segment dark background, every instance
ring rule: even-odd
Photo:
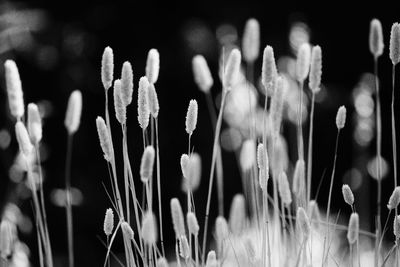
[[[306,22],[311,30],[311,43],[321,45],[323,52],[323,82],[327,88],[328,96],[325,101],[316,105],[314,143],[314,175],[319,178],[326,171],[330,175],[336,132],[334,121],[337,108],[341,105],[348,106],[348,119],[353,115],[351,92],[363,73],[373,71],[373,60],[368,48],[369,21],[376,16],[382,22],[386,47],[379,66],[382,80],[383,142],[383,156],[391,162],[390,109],[391,83],[391,63],[388,57],[388,44],[391,24],[399,19],[396,7],[368,5],[355,7],[324,2],[312,3],[282,1],[242,2],[194,1],[168,2],[145,1],[21,1],[17,2],[1,2],[0,11],[3,15],[14,10],[39,10],[44,23],[39,30],[33,31],[27,48],[13,47],[0,53],[1,88],[0,128],[9,130],[13,136],[13,122],[9,116],[4,83],[3,62],[9,58],[15,59],[21,75],[26,103],[47,100],[52,104],[52,113],[44,120],[43,141],[48,149],[49,157],[43,164],[46,174],[45,190],[48,194],[53,188],[63,188],[66,135],[63,123],[68,96],[75,88],[83,92],[83,111],[80,129],[74,138],[72,169],[72,185],[82,191],[83,203],[74,209],[75,247],[77,266],[98,265],[103,264],[105,250],[97,237],[104,239],[102,227],[105,210],[110,206],[101,182],[108,186],[107,169],[98,142],[95,124],[95,116],[104,115],[104,93],[100,77],[100,62],[104,47],[112,46],[115,58],[115,77],[120,76],[120,68],[126,59],[133,65],[135,90],[133,103],[128,109],[129,147],[134,168],[138,166],[142,146],[141,135],[136,118],[136,93],[138,78],[143,76],[147,53],[150,48],[157,48],[160,53],[161,66],[159,79],[156,85],[161,108],[159,120],[165,235],[167,246],[171,247],[173,238],[169,212],[169,198],[174,197],[185,198],[180,189],[180,175],[179,156],[187,150],[187,137],[184,126],[187,104],[193,97],[199,102],[199,123],[191,142],[203,158],[203,183],[195,198],[197,210],[204,211],[213,135],[204,97],[192,81],[191,58],[198,53],[205,54],[216,81],[219,49],[214,32],[220,24],[229,23],[236,27],[240,38],[247,18],[254,17],[259,20],[261,28],[261,48],[268,44],[273,46],[277,56],[289,54],[288,35],[291,23],[298,20]],[[351,212],[343,203],[340,192],[343,174],[351,167],[354,150],[351,118],[341,137],[333,204],[336,211],[343,208],[344,213]],[[64,209],[54,206],[48,201],[47,210],[54,253],[60,264],[66,260],[66,230]],[[15,200],[14,194],[16,185],[8,180],[8,170],[18,149],[14,138],[11,145],[0,152],[0,208],[9,201]],[[223,152],[226,184],[226,213],[233,194],[240,192],[240,180],[233,153]],[[360,189],[355,192],[356,204],[361,209],[374,210],[375,193]],[[203,38],[199,38],[199,46],[191,46],[190,31],[195,27],[205,29]],[[387,200],[392,189],[392,173],[390,172],[384,183],[384,204]],[[35,235],[26,235],[21,237],[34,249]],[[26,214],[31,214],[29,201],[18,203]],[[327,196],[328,185],[327,179],[321,189],[321,196]],[[7,20],[1,20],[0,29],[4,32],[9,25]],[[368,175],[362,178],[375,189],[375,183]],[[220,89],[218,81],[213,88],[213,96],[217,95]],[[372,156],[374,148],[374,142],[370,148],[362,152]],[[325,207],[327,197],[319,199],[320,206]],[[259,74],[261,63],[258,59],[257,64]],[[214,215],[217,210],[216,206],[211,208]],[[120,244],[116,244],[116,252],[121,248]],[[35,261],[36,250],[31,249]],[[115,133],[119,129],[114,122]],[[362,203],[357,203],[358,199],[363,199]]]

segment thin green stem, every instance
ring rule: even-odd
[[[315,94],[313,91],[312,95],[311,106],[310,116],[309,131],[308,150],[307,157],[308,157],[307,162],[307,201],[308,203],[311,199],[311,192],[312,172],[312,160],[313,140],[313,132],[314,116],[315,98]]]
[[[395,65],[393,65],[392,68],[392,94],[391,113],[392,133],[392,140],[393,160],[393,167],[394,187],[398,186],[397,185],[397,149],[396,134],[395,113],[394,109],[395,101]],[[396,205],[395,215],[397,215],[397,207]]]
[[[65,177],[66,199],[66,210],[67,226],[68,248],[68,259],[69,267],[74,267],[74,253],[73,230],[73,216],[72,212],[71,193],[71,169],[72,149],[73,135],[68,133],[67,150],[65,168]]]
[[[304,159],[304,151],[303,134],[302,123],[303,119],[302,119],[303,99],[303,93],[304,81],[300,81],[299,83],[299,87],[300,93],[298,107],[298,114],[297,129],[298,149],[298,158],[300,159]]]

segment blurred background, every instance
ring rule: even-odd
[[[199,122],[192,139],[193,149],[201,155],[203,164],[203,181],[195,197],[197,211],[204,212],[213,139],[213,132],[204,95],[198,89],[193,80],[191,62],[193,55],[202,54],[207,60],[215,81],[212,94],[218,105],[221,84],[218,79],[219,56],[223,47],[240,46],[245,22],[252,17],[259,21],[261,29],[261,51],[268,44],[274,48],[279,70],[290,73],[299,43],[306,41],[322,46],[323,55],[323,87],[317,98],[314,136],[313,191],[317,191],[318,183],[324,176],[330,176],[336,135],[335,116],[339,105],[346,105],[348,112],[348,122],[341,136],[333,202],[334,211],[342,210],[345,219],[350,211],[343,202],[340,190],[342,183],[349,183],[356,196],[356,207],[363,219],[362,224],[368,231],[375,212],[374,154],[375,150],[373,85],[371,85],[373,60],[368,48],[369,21],[375,17],[381,19],[386,44],[385,51],[379,62],[383,121],[383,156],[386,161],[383,201],[384,205],[393,189],[390,114],[391,80],[391,63],[388,56],[388,44],[391,24],[399,19],[394,8],[375,6],[352,7],[319,1],[315,3],[276,1],[270,3],[247,1],[168,1],[167,6],[156,1],[72,1],[1,1],[0,8],[0,156],[0,214],[11,202],[19,207],[23,215],[20,237],[31,250],[31,263],[37,265],[36,238],[32,223],[32,211],[29,191],[24,183],[24,173],[18,168],[17,145],[14,135],[14,122],[9,113],[4,77],[3,63],[7,59],[14,59],[18,65],[23,85],[25,103],[35,102],[39,104],[43,117],[42,163],[45,179],[46,204],[50,234],[57,266],[66,266],[67,248],[65,214],[63,206],[64,171],[67,135],[63,124],[68,97],[73,90],[80,89],[83,95],[83,110],[80,129],[74,137],[72,167],[72,184],[74,188],[74,219],[76,266],[103,265],[105,249],[100,240],[104,240],[103,221],[106,208],[111,206],[102,183],[110,189],[107,167],[99,146],[94,118],[104,115],[104,92],[100,77],[100,64],[103,51],[107,45],[114,49],[115,77],[119,76],[122,63],[127,60],[133,64],[135,90],[133,104],[128,108],[129,142],[130,156],[137,175],[142,149],[141,131],[137,125],[136,96],[138,79],[145,74],[145,66],[148,49],[155,48],[160,52],[160,74],[156,87],[161,107],[159,119],[165,237],[167,250],[171,250],[174,242],[168,204],[171,197],[186,198],[181,189],[180,155],[187,150],[187,136],[184,127],[187,106],[190,99],[197,99],[199,106]],[[240,169],[237,164],[236,155],[243,137],[238,130],[224,122],[222,134],[225,184],[225,212],[229,212],[229,205],[233,195],[241,191]],[[289,113],[282,132],[289,142],[294,140],[294,127]],[[324,208],[327,201],[328,183],[325,179],[317,202]],[[261,74],[261,58],[255,64],[256,81]],[[115,251],[122,252],[122,242],[116,242]],[[218,212],[216,205],[211,207],[213,217]],[[113,127],[118,128],[114,119]]]

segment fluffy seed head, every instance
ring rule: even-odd
[[[296,163],[296,164],[293,176],[293,183],[292,188],[294,195],[295,193],[297,197],[299,197],[304,193],[305,189],[305,165],[304,160],[300,159],[298,159]]]
[[[266,46],[264,50],[263,56],[262,73],[262,83],[264,87],[267,91],[271,89],[273,85],[278,74],[277,73],[277,69],[275,61],[274,52],[272,47],[270,46]]]
[[[344,184],[342,187],[342,192],[343,198],[346,203],[351,206],[354,204],[354,196],[351,189],[350,188],[347,184]]]
[[[201,55],[196,55],[192,60],[192,66],[194,78],[195,82],[199,88],[199,89],[205,93],[209,92],[214,82],[210,71],[206,61],[204,57]]]
[[[67,130],[70,135],[75,133],[78,130],[80,123],[82,108],[82,95],[80,91],[76,90],[71,93],[69,99],[66,114],[64,124]]]
[[[104,232],[107,236],[111,235],[114,227],[114,216],[113,212],[111,208],[108,208],[106,211],[104,222],[104,227],[103,225]]]
[[[264,145],[261,143],[259,143],[257,147],[257,164],[259,169],[264,169],[265,165],[265,156]]]
[[[150,83],[156,83],[159,75],[160,63],[160,58],[158,50],[154,49],[150,49],[148,53],[146,65],[146,76],[148,79]]]
[[[216,239],[220,242],[226,239],[229,235],[229,231],[228,224],[226,220],[223,216],[218,216],[215,223],[215,229]]]
[[[133,87],[133,74],[132,67],[130,63],[130,62],[127,61],[123,63],[121,74],[121,98],[122,102],[125,106],[129,105],[132,101]]]
[[[148,88],[148,96],[149,106],[150,112],[154,119],[158,117],[160,106],[159,108],[159,103],[157,93],[154,84],[150,84]]]
[[[393,191],[391,196],[387,205],[387,208],[390,210],[394,209],[399,205],[400,201],[400,186],[397,186]]]
[[[318,228],[319,224],[320,220],[321,222],[321,217],[318,205],[316,201],[311,199],[308,205],[308,211],[309,217],[312,223],[315,228]]]
[[[190,157],[189,158],[189,162],[187,168],[187,179],[183,179],[183,184],[182,189],[186,192],[188,188],[189,187],[192,192],[198,189],[201,179],[201,169],[202,167],[200,155],[197,153],[192,153]]]
[[[190,100],[186,116],[185,127],[186,125],[186,132],[190,135],[192,135],[194,130],[195,130],[197,124],[198,110],[198,105],[196,100]]]
[[[18,121],[15,125],[15,132],[16,136],[19,146],[20,150],[25,157],[29,158],[30,154],[31,155],[33,148],[33,146],[29,137],[29,135],[25,126],[21,121]]]
[[[306,212],[302,207],[299,207],[297,210],[296,216],[297,220],[297,224],[298,228],[305,237],[309,236],[310,232],[310,222]]]
[[[289,205],[291,204],[292,200],[291,191],[290,193],[290,188],[287,176],[285,172],[283,171],[282,171],[279,176],[278,181],[278,189],[280,197],[283,203],[288,206]]]
[[[188,155],[186,154],[182,154],[181,158],[180,159],[181,170],[182,172],[183,177],[187,179],[188,178],[188,174],[189,162],[190,160]]]
[[[218,266],[218,262],[217,260],[215,251],[211,250],[213,251],[209,251],[207,255],[206,266],[207,267],[216,267]]]
[[[336,120],[336,125],[338,130],[342,130],[340,129],[344,128],[346,120],[346,110],[345,106],[340,106],[337,113]]]
[[[157,267],[169,267],[169,265],[167,259],[163,257],[159,258],[158,257],[156,264]]]
[[[113,51],[110,47],[106,47],[103,53],[101,67],[101,77],[104,88],[107,90],[111,87],[113,79],[114,65],[114,60]]]
[[[240,164],[243,171],[248,171],[253,167],[256,162],[256,144],[254,140],[250,139],[243,141],[242,148],[240,154]]]
[[[124,96],[123,96],[121,88],[121,80],[118,79],[114,81],[114,87],[113,91],[114,101],[114,105],[116,117],[119,123],[121,124],[125,124],[126,122],[126,106],[122,101]]]
[[[103,118],[101,117],[97,117],[96,120],[96,125],[99,138],[101,147],[104,154],[104,157],[106,161],[110,162],[113,157],[113,149],[111,143],[111,139],[105,122]]]
[[[241,62],[241,54],[239,50],[237,49],[233,49],[230,54],[227,61],[224,73],[223,85],[225,90],[229,91],[230,90],[236,85],[239,79]]]
[[[234,235],[240,235],[244,229],[245,228],[246,220],[246,216],[245,199],[243,195],[241,194],[236,194],[233,199],[231,206],[229,218],[229,224],[231,231]]]
[[[311,56],[311,48],[309,44],[307,43],[303,43],[299,48],[297,56],[296,67],[296,73],[297,79],[299,82],[303,82],[307,77],[309,73],[310,68]]]
[[[179,239],[179,253],[181,257],[187,260],[190,256],[190,250],[187,238],[185,237],[187,236],[181,236]]]
[[[398,216],[395,216],[393,224],[393,232],[395,236],[397,239],[400,238],[400,215],[396,215]]]
[[[384,47],[383,38],[382,27],[381,22],[377,19],[373,19],[370,24],[369,41],[369,47],[370,51],[373,55],[376,58],[382,55]]]
[[[187,222],[189,234],[198,235],[199,229],[200,229],[199,226],[196,215],[192,212],[188,212],[187,215]]]
[[[148,127],[149,121],[150,112],[148,100],[148,92],[149,82],[147,78],[145,77],[141,77],[139,81],[138,96],[138,107],[137,105],[138,113],[138,120],[140,127],[144,130]]]
[[[244,59],[247,63],[251,63],[255,61],[258,57],[259,56],[260,42],[260,28],[259,24],[257,20],[253,18],[250,18],[246,23],[243,35],[242,44],[243,57]]]
[[[4,219],[3,218],[0,224],[0,254],[1,258],[6,259],[13,253],[14,246],[16,241],[17,241],[17,232],[16,227],[13,223],[8,220]]]
[[[31,104],[28,104],[28,117],[27,126],[29,134],[31,141],[33,144],[37,144],[41,141],[42,137],[42,125],[41,118],[37,105],[33,103],[29,103]]]
[[[355,212],[351,214],[349,221],[347,236],[347,237],[349,244],[353,244],[358,240],[359,232],[359,215]]]
[[[317,45],[312,48],[311,57],[310,75],[309,78],[309,87],[313,93],[315,93],[319,92],[320,88],[322,72],[322,54],[321,47]]]
[[[182,236],[186,235],[185,230],[184,218],[181,206],[179,200],[176,198],[172,198],[170,204],[172,219],[174,230],[177,238],[181,236]]]
[[[393,65],[395,65],[399,63],[400,61],[400,24],[396,22],[392,25],[390,39],[389,55]]]
[[[19,72],[16,63],[12,60],[6,60],[4,64],[5,72],[5,76],[8,98],[10,111],[12,116],[14,116],[17,120],[21,119],[24,114],[24,104],[22,87]]]
[[[148,245],[155,244],[157,241],[157,225],[155,216],[152,211],[148,211],[143,215],[141,232],[144,243]]]
[[[129,239],[132,240],[134,239],[134,233],[131,227],[128,223],[124,221],[123,223],[122,221],[121,228],[124,236]]]
[[[283,77],[279,76],[276,80],[276,85],[273,96],[272,95],[270,110],[270,115],[269,117],[271,121],[272,133],[273,137],[278,137],[279,135],[280,130],[281,126],[283,109],[284,97],[283,98],[284,90],[284,84],[285,82]]]
[[[155,151],[153,146],[150,145],[145,148],[145,149],[142,156],[140,168],[140,176],[143,183],[145,183],[151,178],[153,171],[154,161],[155,155]]]

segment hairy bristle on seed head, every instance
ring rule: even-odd
[[[25,112],[22,87],[19,72],[16,63],[12,60],[6,60],[4,64],[5,72],[5,76],[7,92],[10,111],[12,116],[16,118],[17,120],[21,119]]]
[[[110,162],[113,157],[113,148],[112,148],[110,136],[105,122],[103,118],[101,117],[97,117],[96,120],[96,125],[99,138],[101,147],[104,154],[104,157],[106,161]]]
[[[106,47],[103,53],[101,65],[101,77],[104,88],[107,90],[111,87],[113,79],[114,65],[114,60],[113,51],[110,47]]]
[[[226,239],[229,235],[229,231],[228,224],[226,220],[223,216],[218,216],[215,223],[215,229],[216,239],[220,242]]]
[[[192,153],[189,158],[189,161],[187,167],[187,179],[183,179],[183,182],[182,187],[183,191],[187,192],[188,187],[192,192],[197,190],[200,184],[201,178],[201,173],[202,167],[200,155],[197,153]]]
[[[346,120],[346,110],[345,106],[340,106],[337,112],[336,121],[336,125],[338,130],[342,130],[340,129],[344,128]]]
[[[389,55],[393,65],[397,65],[400,61],[400,24],[396,22],[392,25],[390,38]]]
[[[345,184],[343,184],[342,188],[342,192],[343,198],[346,203],[351,206],[354,204],[354,196],[351,189],[350,189],[349,185]]]
[[[199,88],[199,89],[205,93],[209,93],[214,81],[213,80],[212,76],[206,61],[204,57],[201,55],[196,55],[192,60],[192,68],[195,82]]]
[[[121,226],[122,232],[125,238],[130,239],[128,240],[133,240],[134,238],[134,233],[130,225],[125,221],[121,223]]]
[[[185,127],[186,125],[186,132],[190,135],[192,135],[194,130],[196,129],[198,113],[198,106],[197,101],[192,99],[193,100],[190,100],[186,116]]]
[[[309,73],[311,60],[311,48],[309,44],[307,43],[303,43],[299,48],[297,56],[296,67],[296,77],[299,82],[304,82],[304,81],[307,77]]]
[[[245,228],[246,220],[246,204],[244,196],[241,194],[236,194],[233,199],[232,202],[230,210],[229,219],[229,225],[231,232],[235,235],[240,235]]]
[[[149,82],[147,78],[145,77],[141,77],[139,81],[138,94],[138,107],[137,105],[138,113],[138,121],[140,126],[144,131],[148,126],[149,122],[150,110],[148,100],[148,92]]]
[[[154,84],[150,84],[148,88],[148,97],[150,113],[151,113],[152,117],[156,119],[158,116],[160,107],[159,106],[158,96],[155,88]]]
[[[349,244],[353,244],[358,240],[359,232],[359,215],[355,212],[351,214],[349,221],[347,236],[347,237]]]
[[[106,211],[104,222],[104,227],[103,225],[104,233],[108,236],[110,236],[112,233],[114,226],[114,216],[113,212],[111,208],[108,208]]]
[[[179,200],[176,198],[172,198],[170,202],[170,204],[172,219],[174,230],[177,238],[180,236],[186,235],[185,229],[184,218],[181,206]]]
[[[133,87],[134,87],[133,82],[133,73],[131,63],[127,61],[123,63],[121,74],[121,98],[122,102],[125,106],[129,105],[132,101]]]
[[[195,213],[191,212],[188,212],[187,215],[186,220],[187,218],[187,222],[189,234],[196,235],[194,236],[198,235],[200,227],[199,229],[199,226],[198,221],[196,216]]]
[[[33,146],[29,137],[28,131],[27,130],[24,124],[20,121],[18,121],[15,125],[15,132],[18,143],[19,144],[19,148],[23,155],[28,158],[30,157],[33,150]]]
[[[148,79],[150,83],[156,83],[158,79],[160,66],[160,58],[159,53],[157,49],[150,49],[148,53],[146,65],[146,76]]]
[[[381,22],[377,19],[373,19],[370,24],[369,41],[369,47],[370,51],[373,55],[376,58],[382,55],[384,47],[383,37],[382,28]]]
[[[387,208],[390,210],[397,208],[400,202],[400,186],[396,186],[391,195],[389,201],[387,205]]]
[[[244,30],[242,42],[242,46],[243,56],[244,60],[248,63],[252,63],[257,59],[259,55],[260,43],[260,28],[259,24],[257,20],[253,18],[247,20]]]
[[[393,232],[397,240],[398,239],[400,238],[400,215],[396,215],[398,216],[395,216],[393,224]]]
[[[312,48],[311,55],[311,62],[309,80],[309,87],[313,93],[316,93],[320,91],[321,80],[322,72],[322,54],[321,47],[317,45]]]
[[[181,257],[187,260],[190,256],[190,250],[187,238],[185,237],[187,236],[181,236],[179,239],[179,253]]]
[[[167,259],[165,257],[161,257],[157,259],[156,264],[157,267],[169,267],[169,265]]]
[[[188,174],[189,162],[190,160],[188,155],[186,154],[182,154],[180,160],[181,169],[183,177],[187,179],[188,179]]]
[[[80,91],[76,90],[71,93],[69,99],[66,114],[64,124],[69,134],[74,134],[78,129],[80,124],[82,108],[82,95]]]
[[[231,52],[228,58],[224,72],[224,77],[223,82],[224,90],[230,91],[237,83],[239,79],[241,62],[241,54],[239,50],[235,48]]]
[[[216,254],[214,250],[212,250],[208,252],[207,257],[206,263],[206,267],[216,267],[218,266],[218,262],[216,256]]]
[[[155,155],[155,151],[153,146],[149,145],[144,150],[141,161],[140,170],[140,174],[141,180],[144,184],[145,183],[152,177],[154,163]]]
[[[304,193],[305,187],[305,164],[304,160],[300,159],[298,160],[297,160],[293,176],[293,181],[292,190],[294,194],[298,197],[299,197]]]
[[[42,123],[40,114],[37,105],[33,103],[29,103],[28,106],[27,110],[28,116],[27,126],[30,138],[33,144],[37,145],[41,140],[42,138]]]
[[[275,61],[274,52],[272,47],[267,45],[264,50],[263,54],[262,75],[262,83],[266,91],[270,90],[272,88],[276,78],[278,74],[277,73],[277,69]]]
[[[114,105],[116,117],[119,123],[123,125],[126,123],[126,106],[123,102],[122,100],[123,98],[121,87],[121,80],[118,79],[114,81],[114,86],[113,93],[114,101]]]
[[[290,193],[290,188],[287,176],[285,172],[283,171],[279,174],[278,183],[278,191],[283,204],[287,205],[287,206],[291,204],[292,200],[291,191]]]
[[[310,232],[310,222],[306,212],[303,207],[298,207],[296,215],[296,221],[298,228],[303,235],[305,236],[309,236]]]
[[[265,154],[264,147],[263,143],[259,143],[257,147],[257,165],[259,169],[264,169],[265,165]]]
[[[152,211],[147,211],[143,216],[142,221],[142,225],[141,232],[142,238],[145,244],[150,245],[154,245],[157,241],[157,225],[155,216]]]
[[[241,152],[240,150],[240,157],[239,159],[240,165],[243,171],[249,171],[256,163],[256,144],[254,140],[250,139],[243,141]]]

